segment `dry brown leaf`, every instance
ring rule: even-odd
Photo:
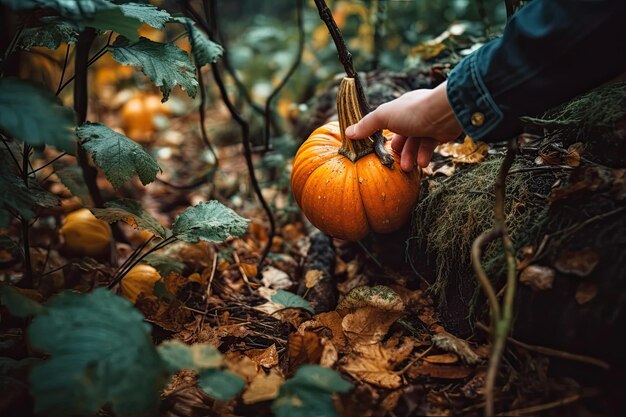
[[[456,354],[452,353],[446,353],[444,354],[430,355],[423,358],[427,362],[435,364],[453,364],[458,362],[459,358]]]
[[[563,250],[560,254],[554,265],[556,269],[563,273],[576,275],[582,277],[588,276],[595,268],[599,262],[600,256],[597,251],[590,247],[586,247],[578,250]]]
[[[407,358],[413,349],[414,345],[410,339],[405,338],[400,346],[393,348],[386,347],[381,344],[367,345],[360,346],[356,352],[345,358],[341,368],[346,372],[358,380],[361,380],[383,388],[394,389],[400,387],[403,381],[401,374],[395,371],[394,368]]]
[[[273,344],[267,348],[261,349],[252,349],[245,352],[246,355],[253,360],[259,365],[266,368],[270,368],[275,366],[279,364],[279,359],[275,344]]]
[[[578,304],[584,304],[590,301],[596,297],[598,292],[598,288],[595,284],[587,282],[581,282],[578,286],[576,291],[575,298]]]
[[[456,353],[463,361],[465,363],[469,365],[475,365],[483,360],[473,351],[468,342],[444,331],[431,337],[431,340],[434,346],[447,352]]]
[[[323,351],[323,347],[320,338],[316,333],[310,332],[306,332],[302,333],[293,333],[289,335],[288,343],[289,373],[295,371],[300,365],[305,363],[310,364],[318,364],[321,358]]]
[[[311,288],[315,286],[322,279],[324,275],[322,271],[318,270],[308,270],[306,274],[305,275],[305,282],[306,288]]]
[[[579,167],[581,159],[581,155],[584,151],[585,147],[583,143],[578,142],[569,146],[567,150],[567,154],[563,158],[566,165],[573,167]]]
[[[281,289],[285,289],[290,287],[294,284],[290,279],[289,275],[285,272],[271,266],[268,266],[263,270],[262,275],[262,282],[264,286],[270,288],[278,290]]]
[[[458,365],[436,364],[425,362],[420,362],[411,366],[407,372],[407,373],[411,378],[426,377],[441,379],[450,379],[454,380],[459,379],[463,379],[469,376],[473,373],[473,369],[463,366]]]
[[[229,370],[243,378],[249,384],[261,370],[258,364],[253,360],[244,354],[231,351],[224,354],[224,360]]]
[[[328,311],[330,312],[321,313],[315,316],[313,320],[306,321],[298,328],[298,332],[302,333],[305,331],[315,331],[322,336],[329,338],[338,348],[343,350],[347,345],[347,340],[344,334],[342,324],[342,317],[335,311]]]
[[[379,343],[386,335],[391,325],[404,314],[403,312],[391,311],[387,311],[368,306],[358,309],[353,313],[348,314],[343,318],[342,325],[343,331],[351,346],[368,345]]]
[[[482,161],[488,153],[489,147],[485,142],[476,142],[468,136],[465,136],[463,144],[459,144],[454,142],[450,142],[439,145],[435,151],[444,156],[451,156],[453,162],[458,163],[474,164]]]
[[[332,341],[328,339],[322,338],[321,340],[323,347],[322,355],[320,359],[320,366],[330,368],[334,367],[339,358],[339,355],[337,349]]]
[[[539,265],[529,265],[520,273],[520,282],[530,287],[534,291],[538,291],[547,290],[552,288],[555,276],[555,271],[551,268]]]
[[[277,370],[272,370],[267,376],[263,371],[259,372],[251,382],[242,395],[243,402],[246,404],[252,404],[264,401],[272,400],[278,396],[280,390],[280,386],[284,383],[284,378]]]

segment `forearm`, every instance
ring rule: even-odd
[[[448,82],[448,98],[458,120],[465,132],[476,139],[491,140],[502,140],[510,138],[521,131],[520,116],[540,114],[546,110],[615,77],[626,69],[626,0],[534,0],[515,15],[507,25],[503,37],[490,42],[460,63],[450,75]]]

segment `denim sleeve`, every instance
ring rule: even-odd
[[[474,138],[488,141],[505,140],[521,132],[520,116],[536,116],[548,109],[576,96],[615,77],[626,70],[626,0],[534,0],[513,16],[507,24],[503,36],[488,43],[459,63],[450,74],[447,88],[449,101],[466,134]]]

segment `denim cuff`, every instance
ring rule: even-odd
[[[504,118],[504,114],[496,104],[485,84],[479,71],[478,64],[480,57],[486,48],[495,46],[492,44],[500,40],[493,40],[474,53],[462,60],[450,73],[447,83],[447,92],[448,100],[458,121],[467,135],[477,140],[482,139],[498,126]]]

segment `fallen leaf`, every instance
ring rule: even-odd
[[[435,151],[436,152],[443,156],[451,156],[453,162],[458,163],[474,164],[482,161],[488,153],[489,147],[485,142],[475,142],[470,136],[465,136],[463,144],[452,142],[445,143],[437,147]]]
[[[344,334],[342,323],[342,317],[335,311],[331,311],[317,314],[313,320],[306,321],[298,328],[298,332],[302,333],[306,331],[315,331],[322,336],[329,338],[339,349],[344,349],[347,345],[347,340]]]
[[[565,164],[572,167],[579,167],[581,159],[581,155],[584,151],[585,147],[582,142],[578,142],[573,144],[568,147],[567,152],[563,159]]]
[[[555,276],[555,271],[551,268],[539,265],[529,265],[520,273],[520,282],[530,287],[534,291],[538,291],[547,290],[552,288]]]
[[[272,266],[268,266],[263,270],[262,275],[262,282],[264,286],[270,288],[278,290],[281,289],[285,289],[291,287],[293,284],[288,274]]]
[[[452,353],[448,353],[444,354],[430,355],[423,358],[426,362],[437,364],[453,364],[458,362],[459,358],[456,354]]]
[[[322,271],[318,270],[308,270],[306,274],[305,275],[305,282],[306,288],[311,288],[315,286],[322,279],[324,275]]]
[[[599,262],[600,256],[597,251],[590,247],[586,247],[578,250],[563,250],[560,254],[554,265],[556,269],[563,273],[576,275],[582,277],[588,276],[595,268]]]
[[[275,344],[272,345],[264,349],[252,349],[245,352],[246,355],[253,360],[259,365],[266,368],[270,368],[275,366],[279,364],[279,359]]]
[[[284,378],[277,370],[272,370],[267,376],[263,371],[259,372],[251,382],[242,395],[242,399],[245,404],[253,404],[274,399],[279,395],[280,387],[284,382]]]
[[[370,306],[357,309],[354,313],[347,314],[343,319],[342,324],[343,331],[350,344],[353,346],[375,344],[380,342],[386,335],[391,325],[404,314],[404,312],[390,311],[382,310]]]
[[[595,284],[587,282],[581,282],[578,286],[576,291],[575,298],[578,304],[584,304],[590,301],[596,297],[598,292],[598,288]]]
[[[451,379],[453,380],[466,378],[473,373],[473,369],[464,366],[439,364],[435,364],[427,362],[420,362],[411,366],[407,372],[407,373],[411,378],[426,377],[441,379]]]
[[[241,377],[249,383],[256,377],[260,369],[258,364],[253,360],[244,354],[231,351],[224,354],[224,360],[229,370]]]
[[[339,358],[339,355],[337,349],[332,341],[324,338],[322,338],[323,351],[320,360],[320,366],[330,368],[334,367]]]
[[[320,338],[316,333],[310,332],[305,332],[303,333],[293,333],[289,335],[288,344],[289,372],[290,373],[294,372],[300,365],[305,363],[312,364],[318,364],[321,358],[323,351],[323,347]]]
[[[445,351],[455,353],[468,365],[472,365],[480,363],[483,360],[477,355],[466,341],[446,332],[442,332],[432,336],[431,340],[434,346]]]

